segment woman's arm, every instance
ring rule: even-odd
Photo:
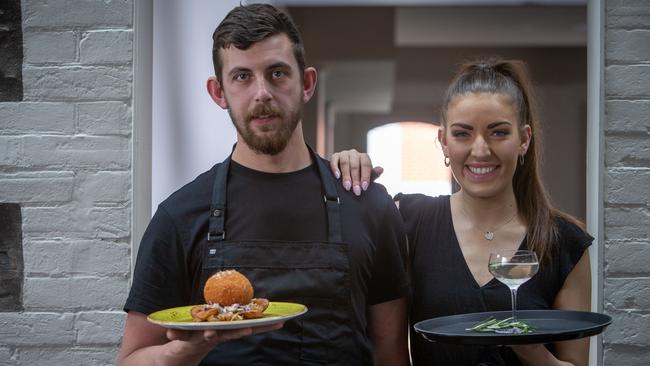
[[[555,343],[555,356],[548,351],[543,345],[517,346],[512,347],[524,365],[529,366],[544,365],[583,366],[587,366],[589,361],[589,338],[582,338],[582,339],[560,342]],[[552,309],[565,310],[590,311],[591,306],[591,278],[589,254],[587,249],[572,271],[567,277],[563,286],[556,297]]]

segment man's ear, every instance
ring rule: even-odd
[[[206,85],[208,92],[213,101],[223,109],[228,109],[228,106],[224,90],[221,85],[221,83],[217,80],[216,76],[212,76],[208,78]]]
[[[317,70],[313,67],[307,67],[303,73],[303,98],[302,96],[303,103],[307,103],[312,97],[315,92],[317,81]]]

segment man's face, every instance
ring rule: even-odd
[[[254,44],[248,50],[242,50],[233,46],[220,50],[222,61],[222,81],[221,86],[230,116],[237,130],[238,134],[249,147],[262,154],[274,155],[283,151],[302,118],[303,96],[302,76],[294,56],[291,42],[285,34],[277,34]]]

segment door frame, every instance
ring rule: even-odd
[[[587,4],[587,21],[588,31],[587,50],[588,54],[587,99],[586,198],[586,224],[588,232],[596,239],[590,249],[592,280],[592,311],[603,312],[603,264],[604,232],[603,222],[604,132],[604,99],[603,94],[604,66],[604,29],[605,23],[604,0],[589,0]],[[152,76],[153,54],[153,0],[139,0],[133,2],[134,10],[133,81],[132,128],[132,191],[131,272],[133,269],[140,241],[151,218],[152,148]],[[602,335],[591,339],[590,365],[601,365],[603,361],[602,346]]]

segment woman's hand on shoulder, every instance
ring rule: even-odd
[[[363,191],[367,190],[370,184],[383,173],[383,168],[379,166],[373,168],[372,163],[369,155],[365,153],[361,153],[354,149],[334,153],[330,158],[330,167],[332,172],[337,178],[341,180],[344,189],[348,191],[352,189],[355,195],[360,196]]]

